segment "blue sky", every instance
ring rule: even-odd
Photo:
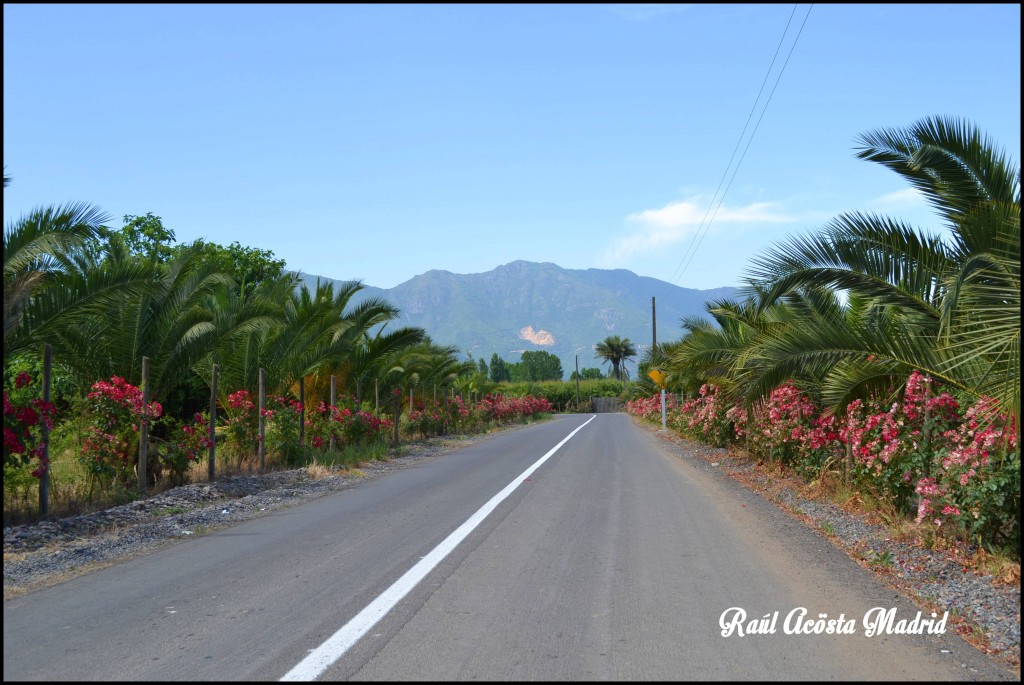
[[[389,289],[429,269],[475,274],[521,258],[571,268],[622,268],[687,288],[740,286],[752,258],[788,237],[814,230],[844,211],[879,212],[937,231],[934,215],[895,173],[854,157],[857,136],[878,128],[903,128],[928,115],[956,116],[972,120],[1018,163],[1020,159],[1020,5],[791,5],[4,5],[4,167],[13,182],[3,191],[5,226],[37,206],[86,200],[108,213],[117,227],[125,214],[160,216],[181,243],[197,238],[269,249],[291,269]]]

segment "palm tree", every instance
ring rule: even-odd
[[[623,374],[628,379],[628,372],[625,368],[625,364],[628,360],[637,355],[637,351],[629,339],[616,336],[607,337],[595,346],[596,358],[611,364],[613,377],[617,380],[622,380]]]
[[[419,389],[425,393],[426,387],[435,385],[440,386],[453,385],[457,379],[472,374],[476,369],[475,363],[468,361],[457,361],[458,349],[453,346],[443,346],[435,343],[425,334],[422,342],[406,348],[391,361],[391,382],[397,381],[402,390]]]
[[[799,328],[805,319],[814,320],[829,316],[842,308],[837,297],[832,291],[807,290],[789,293],[773,302],[766,299],[771,294],[752,285],[746,300],[736,301],[727,298],[708,302],[705,306],[710,317],[685,317],[681,322],[686,333],[668,355],[668,366],[673,382],[690,392],[696,392],[703,383],[711,383],[722,389],[725,395],[749,406],[767,394],[777,385],[786,380],[796,380],[805,391],[815,397],[820,395],[821,373],[813,367],[796,365],[782,369],[781,365],[769,366],[762,361],[765,354],[762,348],[780,337],[789,328]]]
[[[193,370],[200,375],[209,388],[212,384],[212,364],[218,364],[218,401],[226,407],[229,393],[242,389],[255,392],[258,382],[258,371],[262,362],[264,343],[281,324],[283,316],[283,303],[290,298],[299,280],[292,274],[285,274],[278,278],[267,279],[254,288],[247,287],[241,284],[223,285],[205,295],[205,305],[212,317],[210,321],[215,330],[213,337],[215,341],[208,354],[194,365]]]
[[[695,393],[705,383],[711,383],[720,387],[731,397],[740,397],[739,384],[741,356],[750,346],[755,336],[766,330],[772,317],[772,312],[762,312],[755,297],[738,302],[728,299],[709,301],[705,308],[712,319],[696,316],[683,317],[681,324],[685,333],[669,358],[669,372],[688,393]]]
[[[421,343],[427,337],[424,329],[413,327],[403,327],[386,333],[382,325],[374,333],[361,327],[359,336],[352,342],[349,353],[344,363],[339,367],[330,369],[324,377],[336,374],[347,380],[348,389],[353,395],[357,405],[361,404],[364,395],[376,381],[378,385],[388,366],[388,361],[402,351]]]
[[[345,353],[338,359],[338,368],[343,372],[348,390],[360,403],[372,380],[379,382],[388,358],[397,351],[416,345],[425,337],[425,330],[406,326],[386,334],[383,328],[399,317],[399,309],[381,297],[369,297],[354,305],[351,310],[342,312],[351,325],[344,331],[341,342]],[[365,286],[359,281],[351,281],[344,287],[350,291],[349,299]]]
[[[83,246],[87,240],[98,235],[98,227],[109,218],[95,207],[84,203],[74,203],[66,205],[39,208],[8,224],[5,230],[3,246],[4,278],[4,352],[6,357],[28,344],[27,337],[15,335],[22,322],[24,310],[33,294],[56,275],[66,271],[68,255]],[[5,175],[5,187],[9,179]]]
[[[109,243],[97,249],[84,251],[70,262],[75,266],[38,296],[25,314],[35,337],[52,342],[55,357],[86,387],[94,380],[117,375],[137,383],[143,356],[150,359],[150,397],[163,400],[170,389],[186,381],[192,372],[192,367],[214,346],[216,330],[204,298],[216,287],[231,280],[192,251],[183,250],[164,265],[129,255],[123,246]],[[114,296],[90,300],[85,294],[112,287],[108,283],[111,274],[123,274],[124,278],[133,277],[132,288],[123,288]],[[52,310],[62,314],[47,319],[42,315]]]
[[[916,368],[970,394],[996,396],[1002,410],[1014,417],[1019,415],[1020,387],[1020,171],[972,125],[960,120],[936,117],[921,120],[905,130],[882,129],[862,135],[859,157],[885,165],[907,179],[936,209],[948,236],[924,233],[892,218],[855,212],[841,215],[820,232],[793,239],[754,261],[749,282],[767,291],[766,303],[806,288],[841,290],[859,307],[860,321],[845,314],[806,320],[763,348],[762,367],[766,368],[811,365],[829,373],[823,391],[834,404],[854,394],[896,388]]]
[[[328,399],[329,380],[332,375],[340,378],[340,392],[351,392],[360,402],[366,385],[386,370],[385,357],[419,341],[424,334],[421,329],[403,328],[384,335],[382,327],[398,316],[398,310],[382,298],[368,298],[351,307],[352,299],[364,286],[357,280],[339,284],[318,282],[311,290],[293,274],[265,281],[244,295],[240,292],[223,292],[218,295],[219,304],[214,308],[221,336],[213,353],[196,368],[209,381],[213,362],[220,366],[219,394],[224,402],[227,393],[240,389],[256,391],[259,368],[266,370],[267,392],[279,392],[291,389],[301,380],[305,382],[307,403]]]

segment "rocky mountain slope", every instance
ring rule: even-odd
[[[652,342],[652,301],[654,297],[658,342],[677,340],[682,334],[680,320],[687,316],[704,316],[706,301],[736,296],[736,289],[727,287],[705,290],[684,288],[626,270],[566,269],[552,263],[514,261],[484,273],[458,274],[434,269],[387,290],[366,285],[352,304],[368,297],[383,297],[401,310],[399,325],[425,328],[435,343],[455,346],[464,354],[489,362],[494,352],[509,362],[517,362],[525,350],[545,350],[559,357],[567,379],[575,367],[578,354],[580,369],[602,365],[594,356],[593,345],[613,334],[631,340],[642,355]],[[307,284],[337,279],[314,275],[302,275]]]

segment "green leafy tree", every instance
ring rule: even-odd
[[[580,380],[599,380],[605,378],[604,373],[598,368],[588,367],[583,369],[579,372],[578,376]],[[570,376],[570,381],[575,381],[577,378],[577,372],[574,370]]]
[[[524,351],[521,356],[521,360],[511,369],[511,378],[512,382],[531,381],[562,380],[563,374],[560,358],[546,351],[541,350],[537,351]]]
[[[286,261],[282,259],[275,259],[272,250],[243,246],[236,240],[227,247],[200,239],[190,245],[202,254],[204,259],[214,262],[219,270],[230,275],[238,285],[241,293],[250,292],[264,282],[281,278],[285,272]]]
[[[372,327],[397,315],[397,311],[388,303],[372,298],[350,308],[351,298],[364,287],[357,281],[344,282],[335,291],[335,284],[317,282],[313,289],[301,284],[297,275],[287,274],[277,279],[265,281],[249,295],[241,297],[242,301],[250,300],[265,312],[264,317],[245,327],[239,335],[223,341],[212,360],[221,365],[228,387],[255,392],[258,386],[258,370],[264,368],[269,391],[280,393],[290,390],[299,379],[319,374],[345,364],[362,334]]]
[[[464,380],[477,375],[477,365],[470,360],[460,361],[458,357],[458,349],[454,346],[437,345],[426,335],[423,341],[416,345],[402,350],[391,362],[385,379],[390,389],[398,389],[403,398],[410,392],[422,398],[430,396],[435,388],[441,392],[446,388],[465,388]]]
[[[148,211],[145,216],[123,215],[123,228],[115,229],[105,226],[100,226],[92,242],[92,249],[111,243],[124,248],[132,256],[159,263],[163,263],[169,260],[174,249],[175,235],[173,230],[164,226],[161,217],[152,214]]]
[[[678,342],[666,345],[663,353],[667,361],[669,383],[674,389],[694,395],[705,382],[722,388],[723,395],[731,399],[743,401],[748,406],[769,394],[773,388],[787,380],[796,380],[804,391],[816,399],[820,397],[822,380],[826,372],[817,366],[807,365],[787,370],[788,375],[780,380],[765,368],[760,355],[764,346],[781,337],[803,329],[816,320],[841,318],[853,314],[844,311],[835,292],[806,289],[769,302],[767,291],[755,288],[752,295],[741,301],[724,299],[708,302],[706,306],[711,319],[700,317],[686,317],[681,321],[686,335]]]
[[[490,381],[498,383],[511,381],[510,365],[496,353],[493,352],[490,363]]]

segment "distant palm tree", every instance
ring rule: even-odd
[[[628,377],[628,372],[625,368],[625,363],[631,358],[637,356],[637,350],[628,338],[621,338],[617,335],[607,337],[595,346],[596,353],[595,357],[611,364],[613,377],[617,380],[622,380],[623,376]]]
[[[470,376],[477,370],[476,364],[468,360],[458,361],[458,347],[435,344],[425,333],[422,342],[405,348],[391,358],[389,373],[391,382],[396,382],[403,390],[418,389],[423,393],[428,386],[453,387],[459,378]]]

